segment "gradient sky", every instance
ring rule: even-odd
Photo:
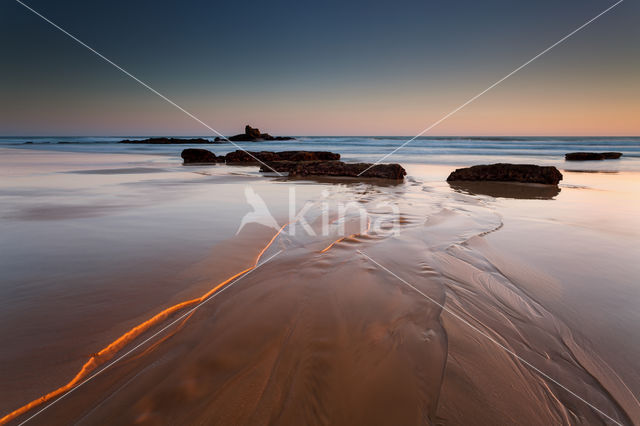
[[[247,122],[273,134],[308,135],[414,135],[615,2],[610,0],[516,1],[439,0],[245,1],[66,1],[24,0],[26,3],[224,134],[238,133]],[[431,131],[428,135],[640,135],[640,1],[626,0],[622,4]],[[209,131],[12,0],[0,1],[0,135],[210,135]]]

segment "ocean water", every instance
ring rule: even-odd
[[[553,165],[570,170],[631,171],[640,171],[640,137],[421,137],[403,147],[385,160],[389,162],[435,164],[467,165],[500,162],[529,163],[544,165]],[[321,150],[339,152],[345,161],[375,161],[402,145],[409,137],[362,137],[299,137],[294,141],[244,142],[236,144],[244,149],[256,151],[263,150],[275,151],[290,150]],[[144,139],[140,136],[134,137],[129,136],[109,137],[98,136],[94,137],[0,137],[0,147],[79,152],[88,152],[158,154],[177,158],[186,145],[152,145],[118,144],[123,139]],[[564,153],[575,151],[618,151],[623,153],[621,160],[564,163]],[[230,143],[210,145],[189,145],[208,149],[217,154],[224,154],[239,148]]]

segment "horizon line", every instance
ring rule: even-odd
[[[416,139],[469,138],[640,138],[640,134],[636,135],[553,135],[539,135],[523,134],[519,135],[473,134],[464,135],[439,135],[421,136]],[[200,138],[210,138],[214,139],[217,136],[207,135],[167,134],[118,134],[112,135],[92,134],[74,135],[54,134],[24,135],[0,135],[0,138],[80,138],[100,137],[107,138],[122,138],[126,137],[141,138],[163,137]],[[318,138],[322,137],[333,138],[401,138],[410,137],[407,135],[376,135],[354,134],[350,135],[338,134],[322,134],[306,135],[301,134],[297,135],[282,135],[290,137],[303,137]],[[267,140],[263,142],[272,142]]]

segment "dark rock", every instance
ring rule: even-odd
[[[467,168],[458,169],[451,173],[446,181],[493,181],[510,182],[533,183],[557,185],[563,177],[561,173],[553,166],[543,166],[520,164],[513,164],[500,163],[489,165],[478,165]]]
[[[288,176],[330,176],[351,177],[376,178],[398,180],[402,180],[406,174],[405,168],[398,164],[379,164],[373,165],[370,163],[347,163],[340,161],[277,161],[267,163],[269,167],[262,165],[260,170],[263,172],[269,172],[274,170],[278,172],[288,172]]]
[[[276,152],[277,156],[280,161],[335,161],[340,160],[340,154],[324,151],[284,151],[280,152]]]
[[[623,154],[619,152],[605,152],[601,153],[603,154],[605,159],[619,159]]]
[[[294,140],[294,137],[282,137],[284,136],[274,137],[267,133],[261,133],[259,129],[251,127],[250,125],[245,125],[245,133],[232,136],[227,139],[230,141],[277,141]],[[218,142],[224,142],[228,140],[224,138],[218,137],[213,141]]]
[[[620,158],[623,154],[619,152],[603,152],[599,153],[593,152],[574,152],[565,154],[565,161],[584,161],[595,160],[616,159]]]
[[[250,125],[246,125],[245,128],[245,135],[246,135],[250,138],[254,139],[258,139],[262,137],[260,130],[256,128],[252,128]],[[269,134],[264,134],[267,135]]]
[[[118,143],[135,144],[211,144],[211,141],[203,138],[184,139],[178,138],[155,137],[141,140],[123,140]]]
[[[225,161],[228,163],[259,163],[259,161],[265,162],[282,161],[321,161],[340,160],[340,154],[323,151],[286,151],[278,152],[264,151],[256,152],[236,150],[236,151],[229,153],[225,156]]]
[[[204,164],[224,162],[224,157],[219,157],[207,150],[203,149],[198,149],[190,148],[182,151],[181,156],[184,160],[184,164],[198,164],[196,163]]]
[[[381,164],[373,165],[369,163],[346,163],[339,161],[341,154],[323,151],[292,151],[272,152],[268,151],[248,152],[239,150],[229,153],[225,156],[217,156],[209,151],[202,149],[189,148],[182,151],[181,156],[186,164],[207,164],[223,162],[245,164],[257,164],[263,162],[260,170],[264,172],[270,172],[274,170],[281,172],[288,172],[290,176],[337,176],[356,177],[364,171],[360,177],[402,180],[406,173],[403,167],[398,164]]]

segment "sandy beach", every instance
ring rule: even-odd
[[[411,163],[405,183],[388,186],[356,181],[291,180],[259,176],[256,167],[205,166],[185,167],[167,156],[52,152],[2,149],[1,224],[3,234],[2,341],[11,343],[1,350],[1,410],[4,415],[68,383],[91,360],[91,370],[65,392],[12,419],[18,423],[48,406],[30,424],[188,424],[640,424],[640,403],[638,286],[640,176],[639,172],[591,173],[564,171],[565,180],[555,192],[543,186],[503,184],[449,185],[444,181],[452,166]],[[251,223],[236,234],[241,218],[252,209],[240,197],[248,184],[265,202],[281,229]],[[320,233],[325,205],[331,221],[339,217],[337,207],[347,201],[366,207],[368,222],[347,213],[343,222],[346,232]],[[99,351],[162,311],[205,296],[201,301],[172,310],[113,350]],[[305,211],[304,220],[289,221],[288,202],[294,187],[296,212]],[[370,223],[397,224],[394,234]]]

